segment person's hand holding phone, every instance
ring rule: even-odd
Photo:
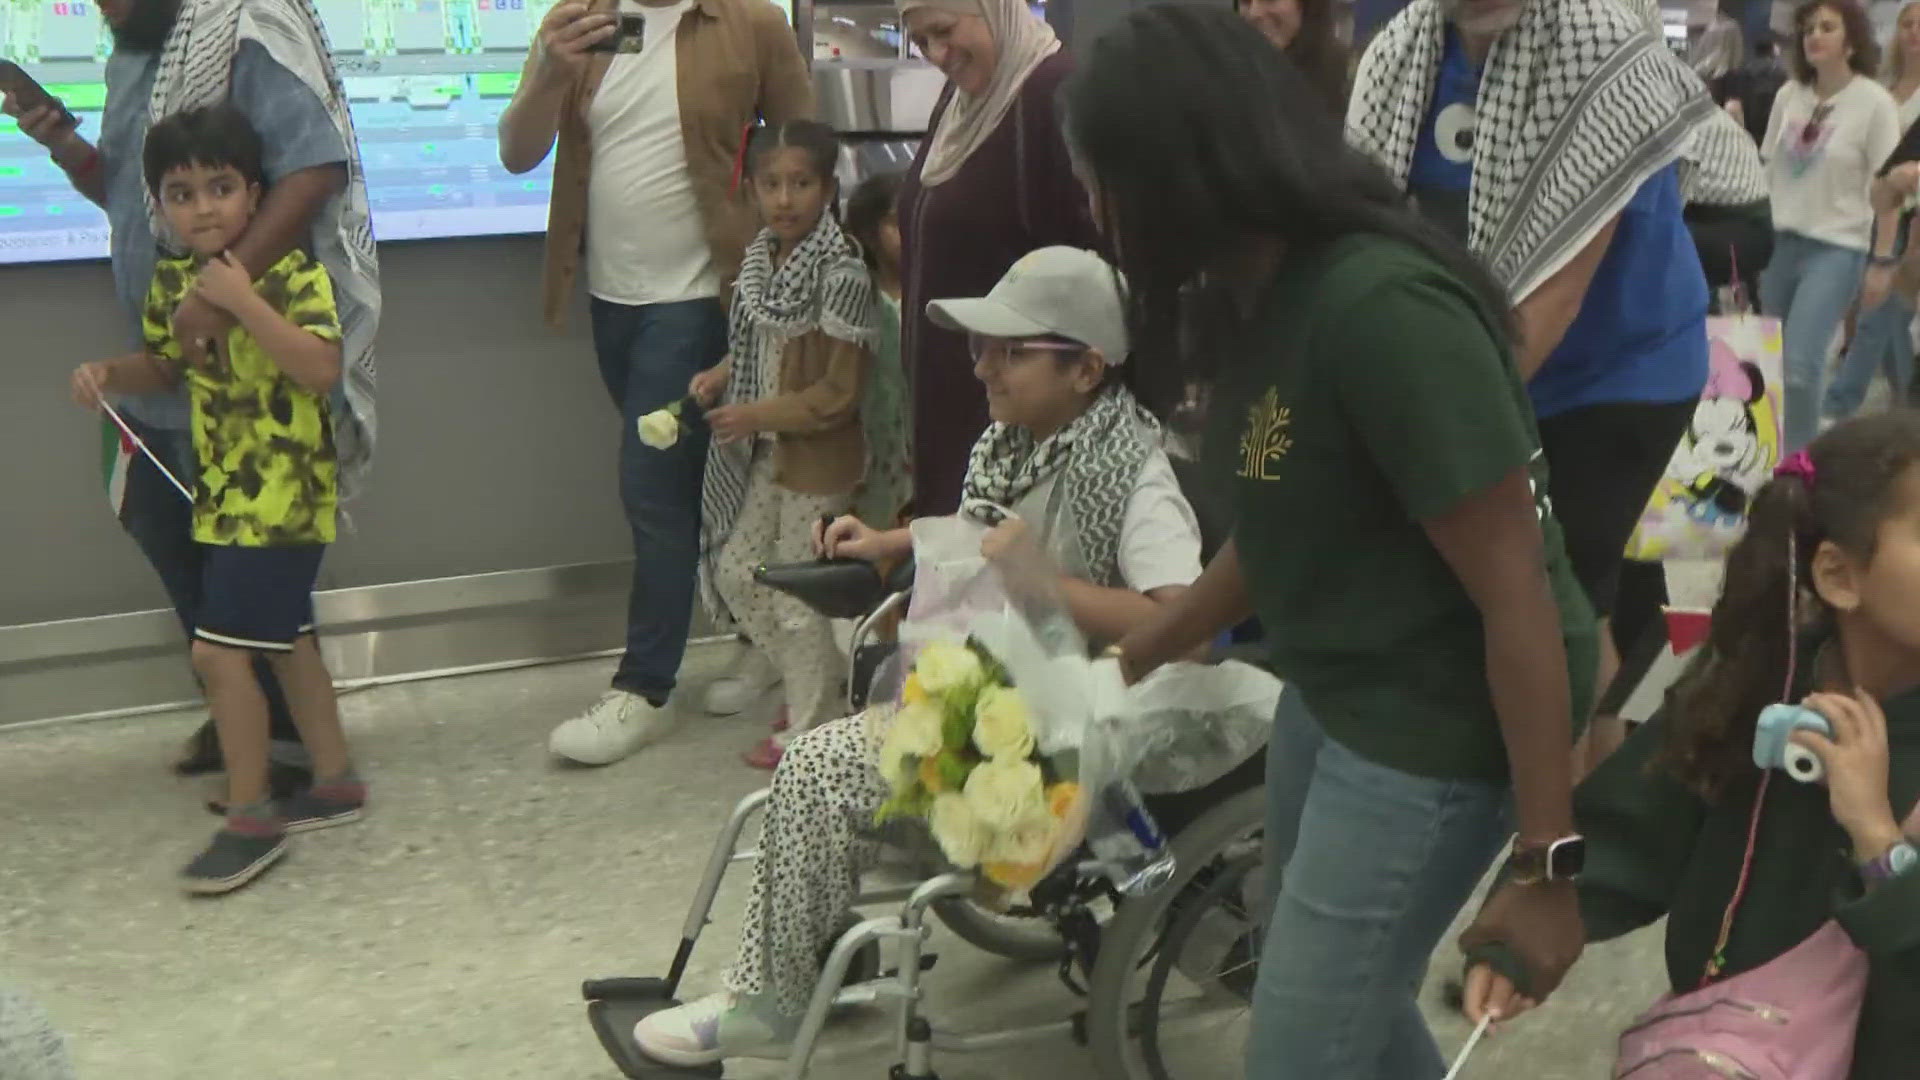
[[[582,73],[593,52],[616,33],[619,21],[614,14],[590,12],[587,4],[573,0],[567,0],[552,8],[542,20],[538,33],[539,51],[536,69],[540,78],[551,86],[568,85]]]

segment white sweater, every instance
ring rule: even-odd
[[[1773,223],[1776,229],[1858,251],[1870,250],[1874,217],[1870,201],[1871,183],[1900,140],[1899,111],[1889,91],[1872,79],[1859,76],[1825,102],[1819,101],[1812,87],[1792,80],[1783,85],[1776,97],[1761,151],[1767,162]]]

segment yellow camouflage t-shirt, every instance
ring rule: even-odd
[[[264,546],[334,542],[336,536],[337,464],[328,397],[302,388],[280,369],[249,331],[236,326],[206,369],[185,368],[192,410],[192,432],[198,470],[193,517],[193,538],[200,543],[233,546]],[[297,250],[287,255],[254,284],[260,295],[293,324],[324,339],[338,341],[342,337],[330,279],[324,267]],[[177,366],[183,364],[181,348],[171,329],[172,316],[197,279],[197,265],[191,258],[159,262],[144,311],[144,341],[150,353]]]

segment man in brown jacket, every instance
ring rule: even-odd
[[[636,419],[686,395],[693,375],[722,359],[726,346],[725,290],[757,225],[735,171],[750,126],[812,115],[811,84],[794,35],[778,8],[763,0],[566,0],[544,18],[517,93],[499,121],[501,162],[516,174],[534,169],[557,147],[546,254],[545,315],[558,328],[584,261],[600,373],[621,415],[620,488],[636,554],[625,652],[607,695],[551,734],[552,752],[582,764],[609,765],[666,733],[665,712],[690,628],[707,432],[695,416],[687,436],[665,451],[640,444]]]

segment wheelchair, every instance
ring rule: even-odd
[[[877,1004],[892,1008],[893,1063],[888,1080],[935,1080],[934,1055],[1000,1050],[1032,1042],[1071,1039],[1091,1052],[1095,1075],[1111,1080],[1201,1080],[1239,1071],[1264,933],[1266,878],[1263,841],[1265,752],[1263,748],[1203,788],[1146,799],[1174,854],[1175,872],[1166,884],[1146,895],[1122,896],[1095,861],[1075,856],[1034,887],[1023,905],[999,912],[980,901],[976,874],[948,872],[922,829],[902,838],[889,828],[878,835],[896,863],[903,853],[919,882],[888,886],[865,874],[855,908],[880,912],[850,924],[821,958],[821,973],[780,1075],[786,1080],[806,1078],[828,1021],[838,1010]],[[590,1022],[611,1060],[632,1080],[723,1076],[723,1064],[684,1070],[650,1060],[634,1045],[633,1028],[645,1016],[672,1006],[726,871],[759,855],[739,848],[741,834],[771,794],[764,788],[736,804],[718,835],[665,977],[597,979],[583,984]],[[1052,965],[1079,1003],[1051,1021],[1010,1030],[961,1032],[938,1027],[926,1013],[921,982],[938,958],[928,951],[931,915],[968,944],[1013,961]],[[808,564],[805,585],[777,580],[779,568],[762,568],[761,579],[833,617],[859,616],[850,650],[849,707],[857,712],[888,645],[871,641],[874,627],[903,608],[911,592],[910,577],[886,579],[865,563]],[[882,946],[889,946],[893,965],[882,970]]]

